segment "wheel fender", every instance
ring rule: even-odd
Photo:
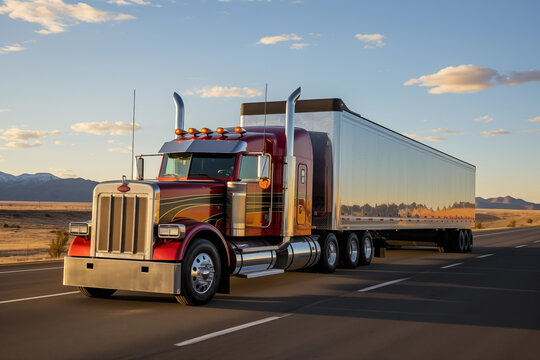
[[[89,257],[90,257],[91,242],[89,238],[90,237],[85,236],[83,237],[75,236],[75,237],[71,244],[68,252],[68,256]]]

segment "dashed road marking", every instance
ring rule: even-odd
[[[527,246],[528,245],[523,244],[521,245],[516,246],[513,248],[517,248],[515,249],[520,248]]]
[[[441,267],[441,269],[445,269],[450,268],[461,265],[462,264],[464,263],[455,263],[453,264],[452,264]]]
[[[361,289],[356,292],[365,292],[379,288],[397,283],[410,279],[410,277],[406,277],[408,278],[404,278],[390,281],[376,285]]]
[[[70,292],[60,293],[55,294],[45,295],[33,297],[24,298],[8,300],[0,301],[0,304],[4,304],[9,303],[26,301],[39,299],[53,297],[59,296],[68,295],[79,293],[79,291],[74,291]]]
[[[488,256],[492,256],[495,254],[491,253],[489,254],[485,254],[477,257],[478,259],[483,258],[490,257]]]
[[[182,347],[200,342],[220,336],[245,329],[251,327],[259,325],[265,323],[283,318],[292,314],[285,314],[280,316],[274,316],[255,321],[215,332],[188,340],[174,344],[174,346]]]

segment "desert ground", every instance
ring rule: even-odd
[[[49,245],[55,237],[56,230],[67,230],[69,222],[91,220],[91,203],[34,202],[26,202],[0,201],[0,264],[33,261],[51,260],[49,253]],[[540,225],[540,210],[510,210],[476,209],[476,228],[483,229],[506,228],[512,225],[519,227]]]

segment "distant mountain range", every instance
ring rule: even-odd
[[[486,209],[505,209],[528,210],[540,210],[540,204],[537,204],[525,201],[521,199],[517,199],[510,196],[502,197],[491,198],[485,199],[481,197],[476,197],[476,207]]]
[[[0,172],[0,200],[5,201],[47,201],[70,202],[91,202],[93,190],[97,182],[80,178],[70,178],[66,179],[58,177],[49,173],[24,174],[17,176]]]

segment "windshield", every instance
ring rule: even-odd
[[[160,173],[160,177],[167,178],[173,177],[176,178],[199,177],[218,178],[225,178],[232,177],[236,158],[236,154],[178,153],[170,153],[164,155],[163,162]]]

